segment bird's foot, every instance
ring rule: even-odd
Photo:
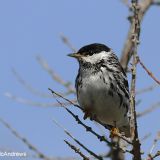
[[[118,133],[120,133],[118,128],[116,127],[112,127],[110,131],[110,138],[112,138],[117,137]]]

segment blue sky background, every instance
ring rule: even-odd
[[[9,92],[17,96],[37,102],[47,103],[56,101],[53,99],[41,98],[30,93],[15,79],[10,68],[14,67],[21,76],[29,83],[39,90],[49,94],[47,87],[50,87],[57,91],[62,91],[65,89],[51,79],[51,78],[42,68],[37,62],[36,56],[40,55],[46,59],[51,67],[66,80],[74,83],[78,67],[77,62],[65,56],[72,51],[60,40],[60,34],[62,33],[69,38],[74,47],[78,49],[84,45],[95,42],[106,44],[114,50],[119,57],[120,57],[130,24],[127,20],[129,13],[128,9],[120,0],[108,1],[103,0],[99,1],[87,0],[76,1],[72,0],[68,1],[61,0],[57,1],[47,0],[13,0],[0,1],[0,18],[1,22],[0,29],[0,70],[1,76],[0,81],[1,85],[0,90],[0,106],[1,110],[0,115],[3,119],[10,123],[21,135],[25,137],[42,152],[49,156],[78,156],[64,144],[63,139],[68,138],[63,131],[54,124],[52,118],[56,119],[76,137],[91,149],[97,153],[102,153],[106,151],[105,143],[99,143],[97,139],[92,135],[86,132],[82,127],[77,125],[75,121],[61,108],[41,108],[18,103],[4,96],[4,93]],[[160,47],[159,43],[160,39],[160,34],[159,7],[153,6],[147,13],[142,24],[141,39],[141,44],[139,47],[139,54],[142,60],[150,70],[154,73],[156,77],[160,79]],[[159,119],[160,109],[138,120],[139,124],[140,138],[149,133],[153,133],[146,141],[142,143],[142,149],[148,153],[157,131],[160,130]],[[11,134],[4,126],[0,124],[0,135],[1,139],[0,148],[5,148],[17,151],[26,151],[31,153],[26,146]],[[142,101],[138,107],[138,111],[142,111],[154,103],[159,101],[160,89],[157,87],[153,92],[147,93],[136,97]],[[138,64],[137,90],[149,86],[155,83]],[[76,114],[79,110],[74,110]]]

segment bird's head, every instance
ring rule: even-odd
[[[99,62],[104,58],[106,58],[109,53],[110,53],[111,49],[105,45],[103,44],[95,43],[93,44],[87,45],[79,49],[78,52],[74,53],[68,54],[68,56],[75,58],[79,61],[80,65],[82,63],[88,63],[86,62],[93,64],[95,64]]]

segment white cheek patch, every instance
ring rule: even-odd
[[[109,57],[109,52],[103,51],[97,54],[93,54],[92,56],[83,57],[82,59],[87,62],[94,63],[98,62],[103,59]]]

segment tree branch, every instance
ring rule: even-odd
[[[125,42],[122,53],[120,61],[121,64],[124,69],[127,70],[127,67],[133,52],[134,44],[132,42],[134,27],[136,27],[132,24],[134,23],[131,23],[128,33],[128,35]],[[142,0],[140,4],[139,5],[139,10],[138,15],[139,19],[139,23],[140,25],[142,21],[144,17],[144,16],[152,4],[153,2],[153,0]],[[131,20],[132,22],[132,18],[131,16]]]
[[[44,98],[51,98],[51,95],[50,95],[46,93],[44,93],[36,89],[23,79],[19,73],[18,75],[18,72],[13,68],[12,67],[12,72],[13,74],[16,78],[19,83],[23,85],[22,86],[26,88],[30,93],[31,91],[31,93]]]
[[[60,37],[63,43],[69,47],[73,52],[76,52],[77,51],[73,46],[69,40],[65,35],[61,34]]]
[[[154,104],[149,107],[145,110],[139,113],[137,113],[137,118],[141,117],[147,114],[152,112],[153,111],[158,108],[160,108],[160,102],[158,102]]]
[[[78,115],[76,115],[70,110],[64,106],[61,102],[57,100],[64,109],[65,107],[65,109],[76,121],[76,122],[85,128],[87,132],[89,132],[96,136],[99,140],[105,142],[110,146],[111,144],[112,143],[108,141],[105,137],[100,135],[97,133],[90,127],[85,124],[79,119]]]
[[[136,95],[142,94],[148,92],[149,92],[155,89],[158,85],[156,84],[152,84],[154,85],[151,85],[147,87],[136,91]]]
[[[147,68],[140,59],[138,56],[137,59],[139,63],[142,67],[147,73],[156,83],[160,85],[160,80],[159,80],[154,76],[152,72],[147,69]]]
[[[59,127],[62,128],[65,133],[79,145],[85,150],[92,156],[99,160],[102,160],[102,157],[99,156],[95,153],[89,149],[78,140],[74,137],[72,136],[70,132],[69,132],[61,125],[55,120],[52,121]]]
[[[60,84],[65,87],[68,91],[67,93],[69,94],[73,94],[71,93],[75,94],[75,89],[71,84],[71,82],[67,82],[65,81],[57,74],[55,72],[49,65],[45,59],[40,56],[37,56],[37,60],[41,66],[42,66],[45,71],[47,71],[54,81],[58,82]]]
[[[137,56],[138,46],[139,42],[140,30],[139,11],[139,9],[138,0],[132,0],[132,5],[133,17],[131,21],[131,26],[133,26],[131,41],[132,40],[133,51],[133,55],[132,72],[131,86],[130,97],[130,111],[131,117],[130,121],[131,135],[133,146],[132,152],[133,154],[133,160],[141,160],[141,151],[140,144],[141,146],[138,135],[137,120],[136,114],[135,101],[135,96],[136,80],[136,76]]]
[[[75,151],[75,153],[78,153],[83,159],[84,160],[89,160],[89,158],[82,153],[79,148],[76,147],[72,144],[66,140],[64,140],[64,141],[71,149]]]

